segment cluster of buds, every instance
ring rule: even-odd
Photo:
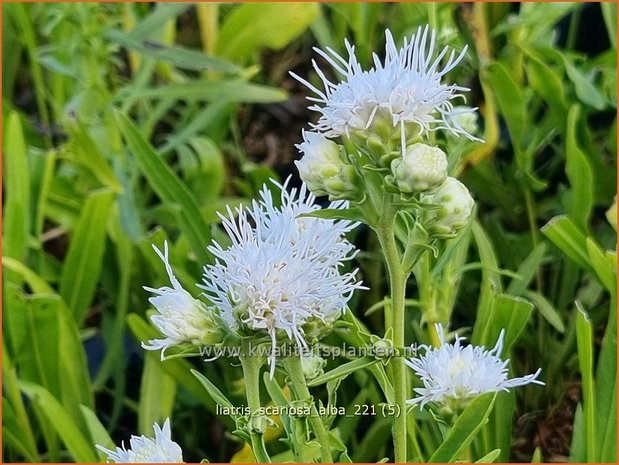
[[[442,149],[428,141],[430,132],[443,129],[449,137],[464,136],[470,140],[478,140],[473,134],[478,131],[475,108],[453,105],[452,100],[461,97],[466,88],[442,83],[443,76],[455,67],[464,56],[465,50],[457,55],[452,51],[446,62],[441,61],[449,55],[447,47],[435,56],[435,32],[422,28],[398,50],[390,32],[386,30],[386,50],[384,63],[375,57],[373,68],[364,71],[356,58],[354,47],[347,42],[348,60],[338,55],[330,49],[326,52],[316,49],[344,78],[341,82],[334,83],[328,80],[325,73],[313,64],[324,85],[323,91],[297,75],[292,75],[318,95],[311,98],[316,104],[309,108],[321,113],[319,121],[303,134],[303,143],[296,145],[303,157],[296,162],[302,179],[315,195],[328,195],[331,200],[347,199],[363,209],[363,202],[370,202],[368,192],[384,191],[400,195],[399,205],[413,213],[421,227],[432,237],[450,237],[466,226],[473,211],[474,202],[466,187],[455,179],[448,176],[448,156]],[[367,183],[383,183],[374,189]]]

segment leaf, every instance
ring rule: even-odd
[[[517,151],[520,151],[523,141],[523,136],[527,126],[526,109],[524,98],[520,87],[514,80],[507,68],[501,63],[497,61],[490,64],[482,75],[482,79],[486,80],[492,87],[499,106],[508,126],[512,141]]]
[[[311,217],[332,220],[362,221],[364,220],[364,216],[360,209],[352,207],[354,208],[339,209],[331,208],[324,208],[306,213],[300,214],[299,217]]]
[[[3,255],[2,260],[2,265],[8,270],[20,276],[28,285],[34,293],[54,294],[55,292],[45,279],[26,266],[22,263],[12,258]]]
[[[577,133],[580,117],[580,107],[574,104],[569,110],[567,119],[566,152],[566,159],[565,170],[571,186],[571,193],[568,211],[570,215],[583,230],[587,230],[594,202],[594,186],[595,182],[592,168],[586,155],[580,147],[577,138]]]
[[[567,215],[561,215],[553,218],[545,225],[541,228],[541,232],[556,246],[581,268],[594,276],[598,276],[591,265],[587,248],[587,238],[578,225]]]
[[[90,442],[82,433],[79,427],[71,418],[69,414],[49,391],[40,385],[26,381],[19,381],[19,385],[22,390],[42,411],[77,463],[78,462],[88,462],[92,463],[97,461],[97,457],[94,451],[94,447]]]
[[[476,219],[471,226],[471,230],[475,241],[482,266],[482,281],[478,303],[476,323],[474,326],[471,341],[475,343],[481,342],[482,334],[486,332],[486,327],[489,323],[490,316],[494,299],[497,294],[501,293],[502,289],[500,275],[497,271],[499,268],[497,259],[492,245],[486,233],[478,221]]]
[[[571,80],[575,87],[576,94],[580,101],[598,110],[603,110],[606,106],[606,102],[603,96],[591,81],[575,66],[572,63],[565,54],[561,54],[569,80]]]
[[[145,38],[149,36],[162,27],[170,20],[179,16],[189,9],[193,5],[190,3],[182,3],[157,3],[154,10],[140,21],[130,33],[131,38],[137,40]]]
[[[95,445],[100,445],[109,449],[115,449],[115,445],[109,434],[105,428],[101,423],[94,412],[88,407],[84,405],[80,405],[81,410],[90,436],[90,438]],[[107,455],[97,449],[97,454],[99,455],[99,459],[102,461],[107,459]]]
[[[531,49],[525,48],[524,52],[528,55],[529,59],[526,69],[529,83],[536,93],[549,103],[555,112],[558,118],[564,119],[566,110],[565,93],[563,82],[559,73],[548,65],[540,54]]]
[[[70,142],[70,151],[74,156],[73,160],[83,166],[91,172],[98,181],[116,193],[122,193],[122,186],[116,177],[110,165],[103,154],[85,129],[84,126],[78,123],[66,125],[71,137]]]
[[[193,365],[185,360],[179,359],[161,360],[159,352],[147,351],[146,356],[151,357],[158,361],[163,369],[182,386],[183,386],[212,413],[216,414],[216,404],[197,379],[190,372]],[[160,337],[156,329],[154,328],[136,314],[132,313],[127,316],[127,324],[137,341],[146,341]],[[220,417],[223,422],[230,428],[234,428],[234,423],[226,417]]]
[[[546,243],[540,241],[533,249],[518,268],[517,273],[519,277],[513,279],[507,289],[507,293],[518,296],[524,293],[542,262],[547,248]]]
[[[606,29],[610,40],[610,46],[616,49],[617,47],[617,4],[613,2],[601,2],[600,5],[602,10],[604,21],[606,25]]]
[[[27,243],[30,232],[30,220],[29,213],[31,208],[30,199],[30,179],[28,167],[28,159],[27,148],[19,115],[15,112],[11,112],[8,118],[7,130],[4,139],[4,154],[3,159],[5,168],[4,179],[4,194],[5,198],[3,232],[3,255],[24,262],[27,251]],[[6,278],[11,279],[10,272]]]
[[[329,381],[343,378],[352,373],[380,362],[378,359],[371,357],[363,357],[344,364],[308,382],[308,386],[312,387],[321,385],[326,383]]]
[[[247,3],[239,6],[227,17],[220,30],[216,48],[218,55],[236,62],[243,62],[255,52],[264,47],[269,47],[273,49],[281,49],[306,30],[319,13],[319,5],[315,3]]]
[[[490,452],[479,459],[474,462],[476,463],[493,463],[501,453],[501,449],[495,449]]]
[[[118,30],[111,30],[104,34],[106,38],[130,50],[149,58],[170,63],[179,68],[196,71],[208,70],[222,73],[237,74],[241,71],[239,67],[230,62],[219,58],[211,57],[199,51],[186,48],[179,46],[173,46],[165,45],[155,41],[147,39],[138,39],[131,35],[127,35]]]
[[[103,255],[105,247],[106,226],[114,198],[113,193],[107,190],[102,191],[96,191],[87,197],[71,237],[69,249],[62,269],[59,292],[71,310],[77,323],[81,325],[94,295],[95,290],[101,271]]]
[[[592,325],[587,314],[580,303],[576,301],[577,312],[576,317],[576,329],[578,357],[582,383],[583,398],[584,430],[574,431],[574,435],[580,434],[585,436],[586,452],[585,456],[587,462],[591,463],[595,462],[596,450],[595,411],[595,399],[593,369],[593,334]]]
[[[139,434],[150,435],[153,427],[153,423],[159,422],[172,415],[177,388],[177,384],[175,379],[165,372],[161,365],[161,361],[155,359],[151,357],[147,357],[145,361],[140,388],[140,401],[138,407],[138,428]]]
[[[168,85],[152,88],[139,89],[127,88],[130,92],[129,99],[165,98],[172,98],[191,102],[198,101],[222,102],[265,103],[281,102],[287,99],[287,93],[279,89],[257,84],[253,84],[238,80],[217,81],[203,80],[196,80],[185,83]]]
[[[69,310],[58,295],[37,295],[30,297],[25,296],[13,286],[5,289],[6,306],[5,310],[6,318],[5,322],[10,348],[22,379],[39,384],[60,400],[76,422],[80,423],[81,413],[76,405],[82,403],[91,406],[93,402],[91,389],[83,346],[79,336],[78,328]]]
[[[540,313],[555,329],[561,333],[565,333],[565,327],[562,319],[559,313],[547,299],[543,294],[535,291],[525,291],[524,296],[533,301]]]
[[[206,251],[205,247],[211,240],[211,233],[201,215],[195,199],[187,187],[174,172],[158,155],[138,131],[134,124],[122,113],[118,112],[115,115],[118,126],[126,140],[129,148],[152,187],[162,200],[168,203],[178,205],[179,226],[186,236],[201,265],[210,262],[209,256]]]
[[[451,427],[447,436],[428,461],[430,463],[452,463],[458,460],[460,452],[468,446],[482,427],[487,421],[489,415],[492,410],[497,393],[487,393],[476,398],[471,403],[456,420],[455,424]]]
[[[221,391],[207,378],[201,373],[194,369],[191,369],[191,373],[195,376],[202,385],[209,395],[219,406],[232,409],[233,405]],[[236,415],[231,415],[232,418],[236,419],[239,417]]]
[[[609,260],[595,240],[590,237],[586,237],[586,247],[589,257],[589,262],[600,281],[609,292],[612,292],[616,287],[617,278],[616,273],[616,265],[613,261]]]

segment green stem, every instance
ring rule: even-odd
[[[292,356],[285,359],[284,364],[290,383],[293,392],[297,400],[305,400],[311,398],[302,369],[301,362],[299,357]],[[333,463],[330,446],[329,435],[319,415],[314,403],[312,402],[309,420],[312,429],[320,445],[321,463]]]
[[[403,270],[394,233],[394,227],[396,212],[387,195],[384,203],[383,216],[376,230],[385,259],[389,276],[391,300],[391,310],[390,327],[393,332],[393,343],[395,347],[405,347],[405,287],[408,275]],[[395,463],[403,463],[407,461],[407,436],[406,403],[407,386],[406,369],[403,357],[394,357],[391,361],[393,373],[393,383],[395,394],[395,401],[399,411],[394,420],[393,433],[395,457]]]
[[[249,407],[251,412],[249,422],[251,443],[253,452],[258,463],[271,463],[271,460],[266,450],[263,437],[263,428],[266,427],[266,417],[263,423],[257,414],[261,407],[259,388],[260,384],[260,369],[263,362],[257,357],[248,356],[248,348],[244,342],[240,359],[244,375],[247,401]]]

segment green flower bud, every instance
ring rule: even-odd
[[[344,162],[340,155],[340,146],[319,133],[303,132],[304,142],[296,146],[304,155],[301,160],[295,161],[301,178],[307,185],[310,191],[318,196],[328,195],[333,199],[341,199],[352,198],[357,190],[354,181],[356,174],[354,168]]]
[[[473,108],[465,106],[458,106],[453,109],[452,114],[452,120],[455,126],[457,126],[464,130],[467,133],[473,135],[479,132],[478,121],[478,117],[476,112]]]
[[[447,177],[447,168],[448,166],[446,154],[439,148],[420,143],[416,143],[407,147],[407,151],[403,157],[392,161],[391,168],[397,185],[401,191],[407,193],[427,191],[440,185]]]
[[[324,373],[324,368],[327,362],[326,360],[319,356],[310,353],[310,354],[301,356],[301,365],[304,377],[307,381],[311,381]]]
[[[424,226],[429,232],[441,235],[453,235],[467,224],[472,212],[475,203],[468,190],[463,184],[453,177],[448,177],[433,193],[425,194],[421,197],[421,201],[425,203],[437,206],[439,208],[426,210],[424,217]]]

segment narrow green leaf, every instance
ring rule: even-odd
[[[143,18],[130,33],[131,37],[136,40],[143,39],[158,31],[170,20],[178,17],[192,7],[192,3],[157,3],[153,11]]]
[[[131,99],[170,98],[194,102],[194,101],[258,103],[272,103],[286,100],[287,96],[286,91],[271,87],[237,80],[217,81],[196,80],[180,84],[171,84],[154,88],[136,89],[131,88],[127,98]]]
[[[352,208],[342,209],[338,209],[324,208],[310,212],[299,215],[299,217],[311,217],[332,220],[339,220],[339,219],[351,221],[361,221],[365,218],[362,212],[357,208]]]
[[[459,459],[459,454],[469,445],[481,428],[487,421],[489,415],[493,407],[496,393],[487,393],[476,398],[471,403],[458,418],[445,439],[430,458],[428,463],[452,463]]]
[[[587,230],[594,202],[594,187],[595,181],[593,171],[590,163],[586,155],[580,147],[580,143],[577,139],[577,134],[580,117],[580,108],[577,104],[569,109],[568,116],[567,133],[565,142],[566,148],[566,159],[565,170],[571,186],[571,193],[568,211],[570,215],[583,230]]]
[[[471,229],[477,248],[482,266],[482,281],[479,298],[476,322],[471,339],[472,343],[482,343],[482,334],[486,333],[486,327],[490,321],[490,316],[495,296],[501,293],[502,289],[500,274],[495,270],[499,269],[497,258],[492,244],[486,233],[478,221],[476,220],[471,224]]]
[[[188,361],[177,358],[161,361],[159,352],[146,351],[146,356],[151,357],[160,363],[162,368],[181,385],[182,385],[212,413],[215,414],[216,410],[216,404],[197,379],[190,372],[193,366]],[[127,324],[137,340],[138,341],[146,341],[160,337],[156,329],[154,328],[136,314],[132,313],[127,316]],[[221,417],[222,421],[230,428],[234,428],[234,423],[227,417]]]
[[[525,291],[524,296],[533,301],[540,313],[555,329],[561,333],[564,333],[565,327],[562,319],[559,313],[547,299],[543,294],[535,291]]]
[[[69,151],[73,156],[73,160],[88,169],[101,184],[116,193],[121,193],[123,189],[115,175],[108,161],[88,133],[84,126],[78,122],[67,126],[71,138],[69,144]]]
[[[220,30],[217,45],[217,54],[237,62],[241,62],[248,58],[256,51],[264,47],[275,49],[282,48],[305,31],[317,16],[319,11],[319,5],[315,3],[247,3],[239,6],[227,17]]]
[[[522,94],[521,88],[514,80],[511,74],[503,64],[497,61],[490,64],[482,74],[482,79],[486,80],[492,87],[501,111],[506,121],[514,145],[519,151],[522,146],[524,132],[527,127],[526,108],[524,98]]]
[[[147,39],[137,39],[118,30],[110,30],[105,35],[106,38],[132,51],[134,51],[146,57],[166,62],[183,69],[198,71],[207,70],[224,73],[235,74],[239,73],[240,68],[232,63],[222,59],[211,57],[199,51],[179,46],[171,46]]]
[[[596,274],[589,262],[589,256],[586,243],[586,236],[573,220],[568,215],[561,215],[553,218],[545,225],[541,228],[541,232],[573,261],[580,267],[595,276]]]
[[[191,372],[197,379],[207,392],[208,394],[216,403],[222,407],[231,408],[234,406],[221,391],[207,378],[202,374],[196,370],[192,368]],[[235,415],[231,416],[236,419],[238,417]]]
[[[123,113],[116,113],[117,123],[127,142],[128,146],[154,190],[167,203],[178,205],[179,226],[186,236],[201,264],[206,264],[210,261],[205,246],[211,242],[211,233],[201,215],[195,199],[186,186],[173,171],[158,155],[150,145],[142,136],[132,122]]]
[[[378,363],[378,359],[371,357],[363,357],[339,366],[336,368],[308,382],[308,386],[312,387],[321,385],[333,380],[340,379],[345,377],[352,373]]]
[[[576,317],[576,329],[578,356],[582,382],[584,425],[584,430],[574,431],[574,434],[583,434],[586,438],[586,461],[590,463],[595,462],[596,452],[595,409],[595,397],[593,371],[593,334],[592,325],[586,312],[582,307],[581,302],[576,301],[577,312]]]
[[[98,280],[101,272],[102,260],[105,246],[106,226],[115,195],[106,189],[105,191],[97,191],[89,195],[80,213],[78,221],[72,234],[69,249],[62,270],[59,293],[71,310],[77,323],[81,324],[85,317],[89,306],[93,298]]]
[[[517,273],[519,277],[513,279],[507,289],[507,293],[517,296],[522,295],[529,285],[539,267],[543,261],[547,247],[544,242],[540,242],[533,249],[518,268]]]
[[[571,80],[575,87],[576,94],[580,100],[582,102],[598,110],[604,109],[606,105],[606,101],[601,93],[590,80],[578,67],[574,66],[570,60],[566,55],[562,54],[561,56],[563,60],[568,77]]]
[[[617,47],[617,4],[614,2],[600,2],[601,7],[607,32],[610,39],[610,46],[616,49]]]
[[[597,445],[596,462],[617,463],[617,354],[617,312],[616,287],[611,292],[608,321],[602,341],[595,374],[596,389],[595,393],[596,411],[595,416]]]
[[[55,292],[45,279],[37,274],[21,262],[6,256],[2,256],[2,266],[18,275],[27,283],[31,290],[35,293],[54,294]]]
[[[477,463],[493,463],[497,458],[500,455],[501,451],[500,449],[495,449],[490,452],[474,462]]]
[[[590,237],[586,237],[586,247],[589,257],[589,262],[601,282],[608,291],[612,292],[616,287],[617,278],[616,273],[616,264],[614,264],[609,260],[595,240]]]
[[[88,407],[84,405],[80,405],[80,406],[87,428],[89,434],[93,444],[102,446],[112,450],[116,447],[114,443],[106,429],[101,423],[94,412]],[[102,461],[107,459],[107,455],[97,449],[98,458]]]
[[[97,456],[94,451],[94,447],[85,436],[66,410],[48,390],[37,384],[26,381],[20,381],[19,384],[21,389],[33,402],[39,406],[58,435],[61,439],[76,462],[97,462]]]
[[[5,200],[3,230],[3,255],[24,262],[26,257],[28,237],[30,233],[30,178],[28,168],[28,159],[27,148],[19,115],[13,111],[8,118],[7,128],[4,139],[4,184]],[[11,279],[10,274],[6,277]]]
[[[161,361],[155,359],[151,357],[147,357],[145,361],[140,388],[140,400],[138,408],[138,433],[146,435],[151,434],[154,422],[161,422],[166,418],[171,416],[174,405],[177,384],[174,378],[167,374],[161,365]]]

